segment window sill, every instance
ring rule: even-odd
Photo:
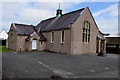
[[[65,42],[61,42],[62,46],[64,43]]]
[[[52,45],[54,42],[51,42]]]
[[[91,42],[83,42],[83,44],[89,44]]]

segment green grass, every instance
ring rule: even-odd
[[[7,49],[6,46],[2,46],[4,45],[0,46],[0,52],[7,52],[12,50]]]

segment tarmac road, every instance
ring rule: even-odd
[[[75,55],[63,54],[48,52],[21,52],[23,53],[17,52],[3,52],[2,55],[3,61],[2,59],[2,64],[3,78],[49,78],[53,75],[57,75],[63,78],[118,78],[118,55],[114,54],[107,54],[107,56],[103,57],[99,57],[95,55],[97,54],[89,54]]]

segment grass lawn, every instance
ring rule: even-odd
[[[2,46],[4,45],[0,46],[0,52],[7,52],[12,50],[7,49],[6,46]]]

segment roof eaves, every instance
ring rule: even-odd
[[[17,35],[26,36],[28,36],[28,34],[24,34],[23,32],[23,34],[19,33],[17,33]]]

